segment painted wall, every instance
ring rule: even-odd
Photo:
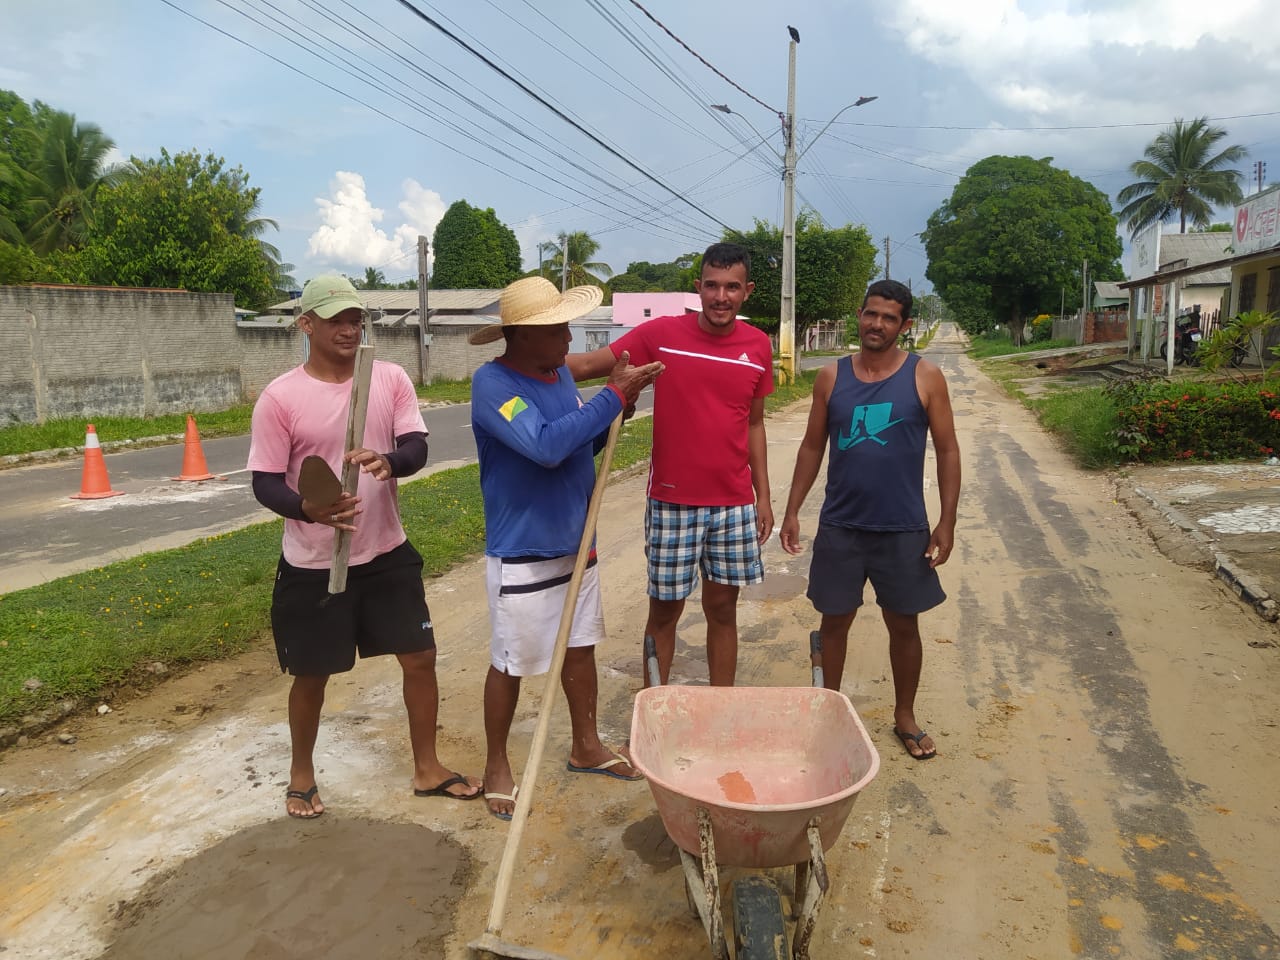
[[[649,319],[688,312],[697,312],[702,307],[697,293],[615,293],[612,298],[613,308],[613,320],[615,325],[629,329]]]

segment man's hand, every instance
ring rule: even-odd
[[[924,555],[929,561],[930,568],[935,568],[947,562],[953,549],[954,533],[952,529],[945,527],[940,523],[933,531]]]
[[[797,555],[804,551],[800,541],[800,526],[798,516],[793,514],[786,514],[780,529],[780,542],[786,552]]]
[[[664,368],[663,363],[655,362],[639,367],[631,367],[629,359],[629,352],[623,351],[618,358],[606,383],[616,388],[624,396],[624,406],[634,406],[640,392],[654,381]]]
[[[362,472],[370,474],[375,480],[384,481],[392,476],[392,466],[384,454],[363,448],[358,448],[347,453],[344,457],[344,461],[360,466]]]
[[[767,500],[756,503],[757,520],[757,532],[759,545],[764,545],[770,536],[774,526],[774,517],[771,504]]]
[[[353,495],[343,492],[337,500],[329,504],[316,504],[304,498],[301,505],[304,515],[314,523],[331,526],[338,530],[356,532],[353,522],[362,511],[357,508],[361,500]]]

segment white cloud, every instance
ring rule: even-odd
[[[939,3],[934,0],[880,0],[881,21],[900,34],[911,50],[937,66],[958,68],[1002,105],[1031,114],[1085,116],[1104,105],[1132,107],[1159,102],[1173,92],[1172,100],[1187,99],[1191,77],[1200,86],[1226,73],[1253,73],[1256,80],[1275,73],[1271,24],[1273,0],[1221,0],[1208,10],[1200,0],[1132,0],[1081,5],[1061,0],[970,0],[964,3]],[[1194,114],[1193,108],[1176,112]]]
[[[319,264],[360,272],[367,266],[385,267],[386,274],[413,273],[415,269],[413,258],[418,234],[430,237],[446,209],[446,204],[439,194],[426,188],[411,178],[403,181],[401,187],[403,198],[397,206],[403,221],[389,233],[379,226],[386,214],[369,199],[363,175],[347,171],[337,171],[330,184],[330,197],[317,197],[315,201],[322,223],[309,239],[308,256]]]

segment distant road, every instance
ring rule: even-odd
[[[80,490],[82,463],[81,457],[0,471],[0,593],[10,592],[154,550],[167,549],[274,517],[254,500],[246,465],[250,440],[248,435],[204,440],[202,446],[211,472],[227,477],[225,481],[182,483],[168,479],[181,471],[182,443],[105,454],[112,489],[125,492],[124,496],[85,501],[69,499]],[[475,447],[470,425],[470,403],[425,408],[423,412],[430,432],[428,465],[418,476],[475,461]],[[644,412],[652,410],[652,390],[646,390],[637,407]],[[592,396],[597,388],[588,388],[583,395]]]

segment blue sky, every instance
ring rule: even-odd
[[[526,268],[537,264],[536,244],[563,230],[587,230],[602,243],[601,258],[619,272],[634,260],[664,261],[718,239],[722,223],[749,228],[753,219],[782,220],[780,109],[786,109],[787,24],[799,29],[796,109],[801,150],[798,204],[814,207],[828,224],[865,223],[880,247],[891,237],[891,274],[926,289],[924,252],[917,235],[968,166],[991,153],[1046,155],[1114,197],[1146,143],[1174,117],[1214,116],[1250,153],[1244,172],[1259,158],[1280,178],[1280,119],[1275,95],[1280,73],[1268,0],[895,0],[702,3],[642,0],[648,11],[737,85],[731,85],[683,50],[629,0],[412,0],[414,4],[696,206],[674,199],[394,0],[45,0],[8,6],[0,49],[0,85],[101,125],[124,157],[197,148],[241,165],[262,190],[262,211],[281,225],[275,240],[300,281],[329,267],[355,273],[376,265],[393,281],[416,274],[412,245],[457,198],[495,210],[521,239]],[[861,95],[879,99],[846,112],[815,142],[824,123]],[[707,108],[712,102],[732,107],[730,117]]]

